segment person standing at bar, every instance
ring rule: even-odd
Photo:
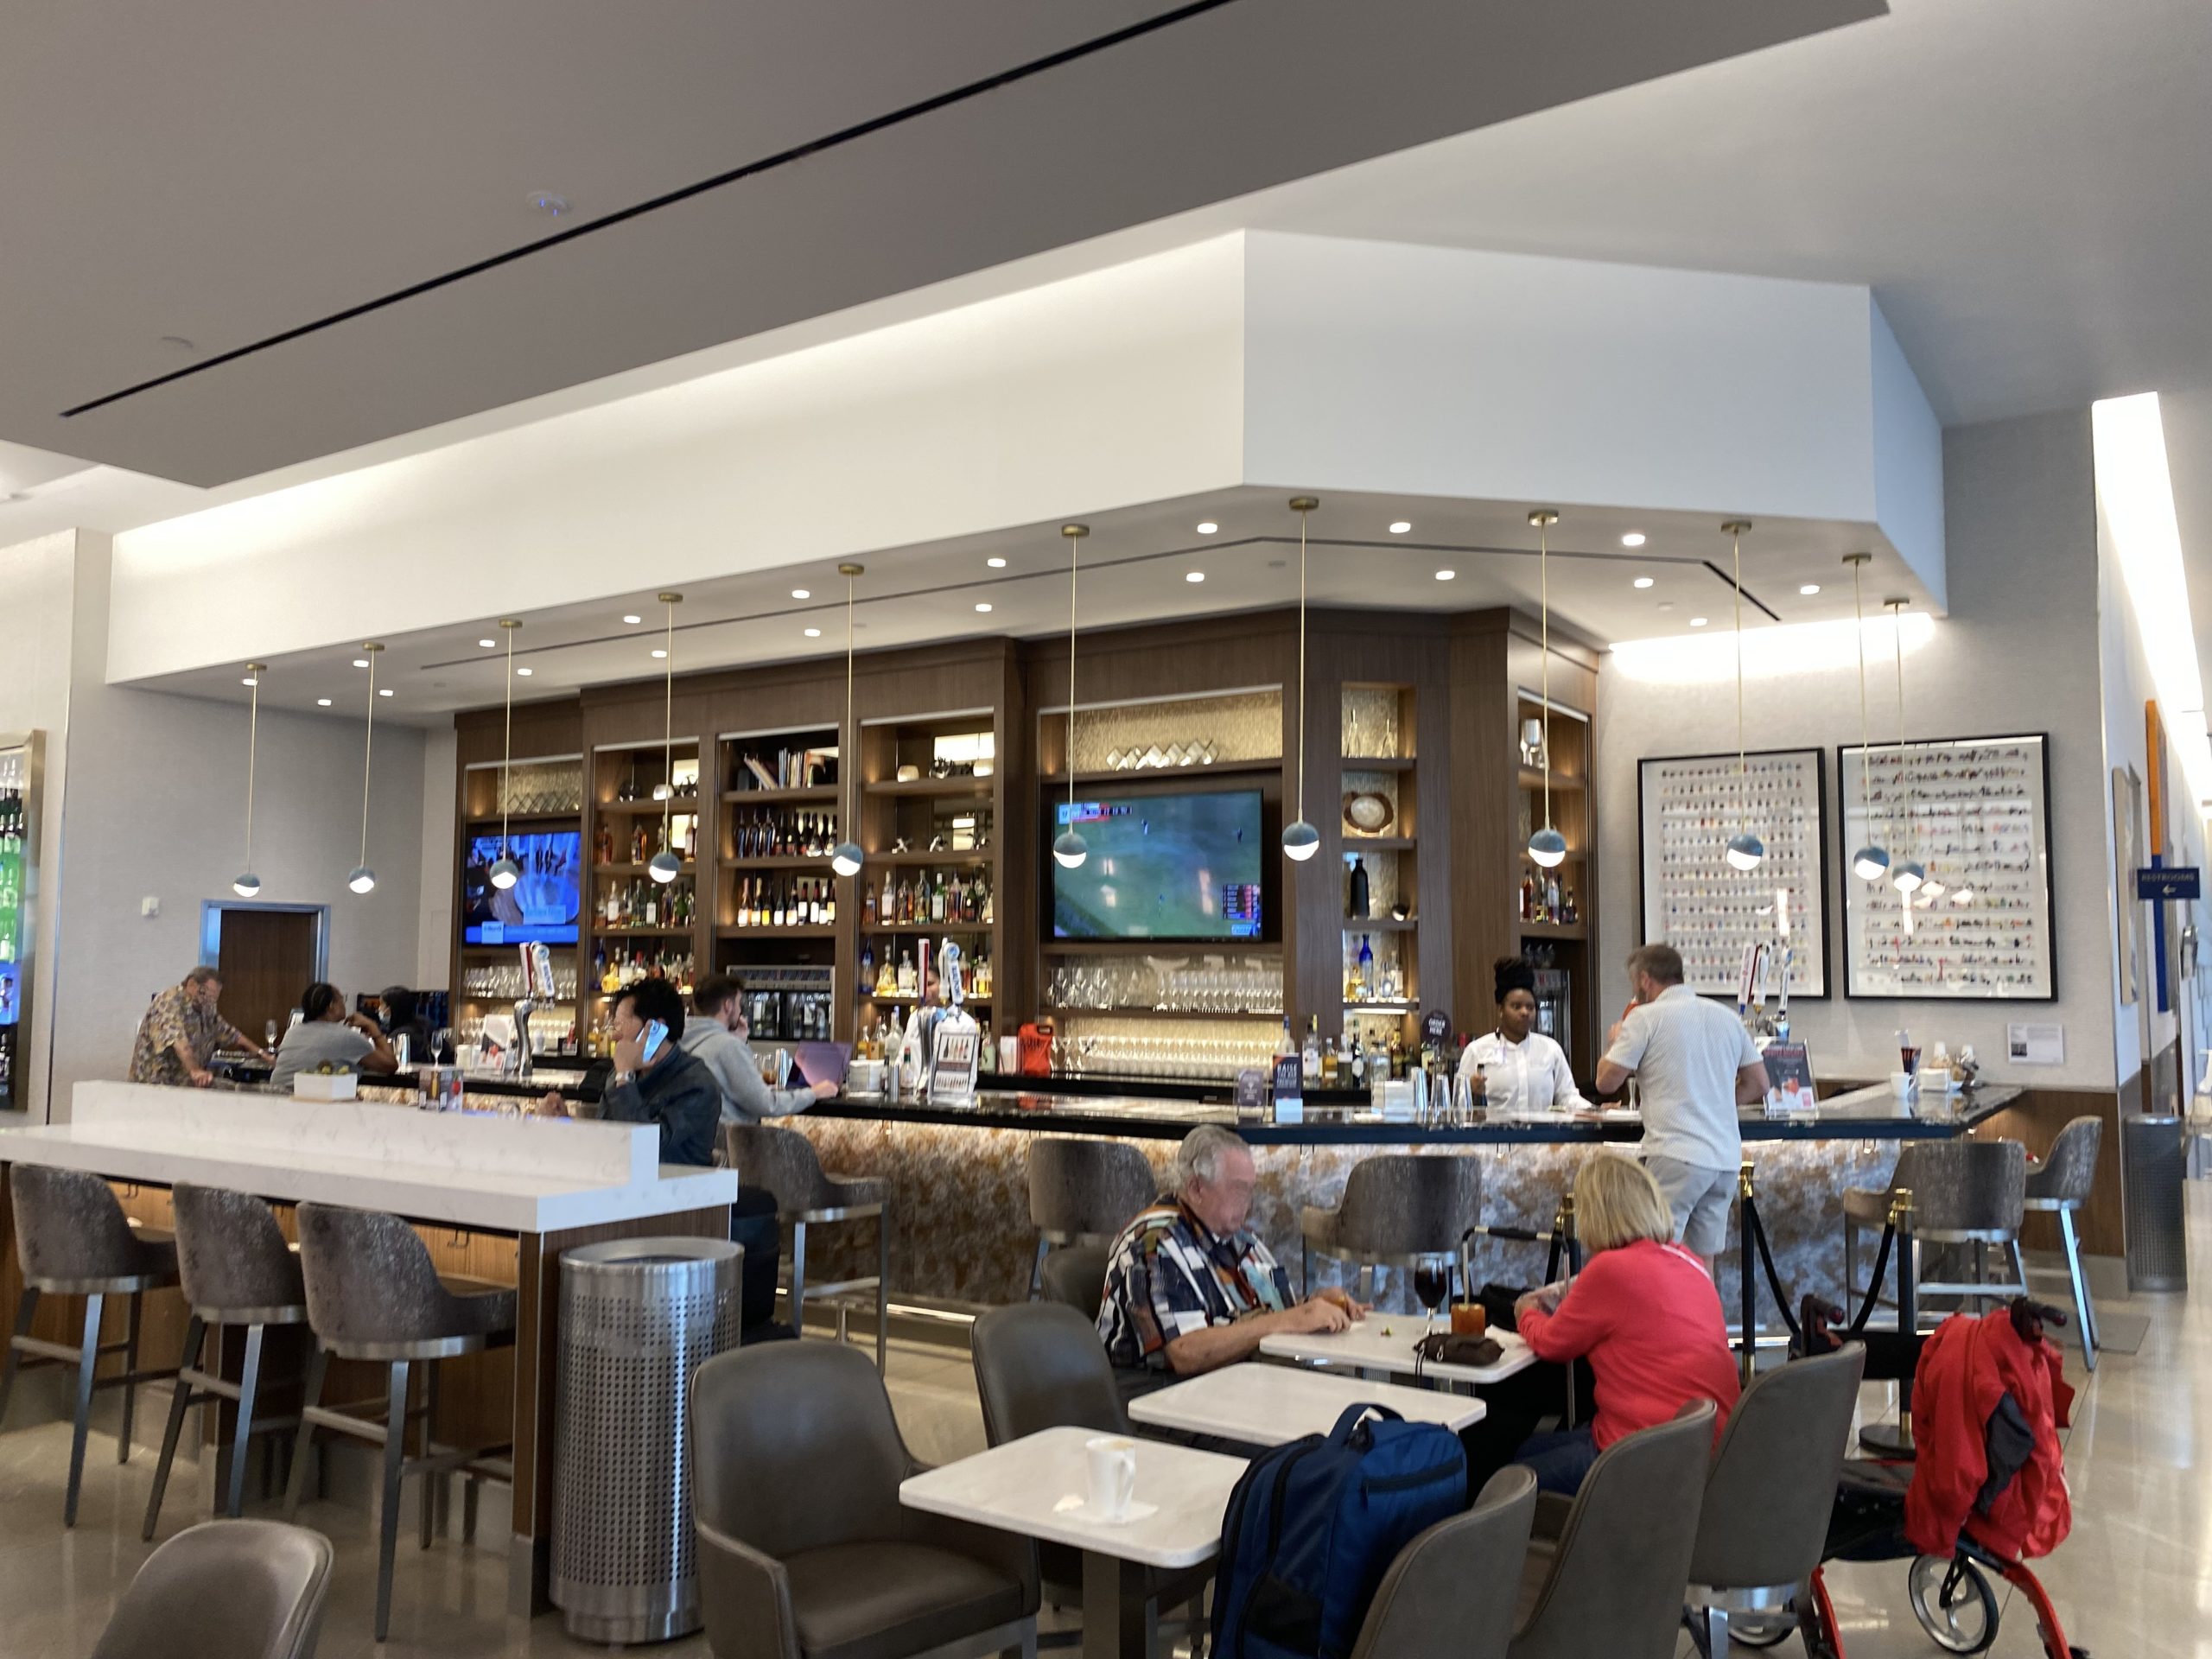
[[[1595,1080],[1599,1096],[1617,1095],[1631,1076],[1637,1079],[1643,1124],[1643,1159],[1668,1203],[1677,1238],[1711,1270],[1722,1248],[1741,1160],[1738,1108],[1763,1101],[1767,1080],[1758,1046],[1732,1011],[1696,995],[1684,985],[1681,956],[1672,945],[1654,942],[1632,951],[1625,965],[1637,1001],[1611,1033]]]
[[[1500,957],[1493,966],[1497,1017],[1492,1033],[1481,1035],[1467,1046],[1461,1057],[1459,1077],[1473,1089],[1487,1090],[1479,1096],[1491,1109],[1516,1111],[1571,1110],[1587,1105],[1578,1090],[1565,1054],[1557,1041],[1534,1028],[1537,1014],[1534,968],[1524,957]]]
[[[209,1063],[217,1051],[226,1046],[248,1052],[265,1064],[274,1065],[274,1057],[225,1020],[219,1010],[221,980],[216,969],[202,964],[191,969],[181,983],[155,995],[137,1029],[128,1074],[132,1083],[206,1088],[214,1081]]]

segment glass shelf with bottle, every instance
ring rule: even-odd
[[[863,877],[861,922],[863,928],[959,926],[989,927],[995,924],[994,886],[987,870],[943,869],[920,870],[911,874],[886,872],[880,880],[871,874]]]
[[[922,982],[917,950],[905,948],[893,950],[888,944],[880,955],[874,939],[863,938],[856,981],[864,995],[883,1001],[929,1001],[938,999],[937,974],[932,966],[926,986]],[[966,1000],[988,1003],[994,997],[995,969],[988,950],[963,951],[963,994]]]
[[[626,877],[601,875],[594,912],[594,932],[630,932],[652,931],[687,931],[696,920],[695,880],[687,874],[664,886],[640,874]]]
[[[725,930],[829,928],[836,921],[836,881],[831,876],[760,874],[741,875],[734,884],[722,925]]]

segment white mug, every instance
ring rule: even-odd
[[[1912,1074],[1901,1071],[1890,1073],[1890,1083],[1892,1093],[1899,1100],[1909,1100],[1913,1091],[1914,1079]]]
[[[1134,1440],[1122,1436],[1096,1436],[1086,1442],[1089,1471],[1089,1506],[1094,1513],[1111,1519],[1125,1515],[1133,1501],[1136,1473],[1136,1451]]]

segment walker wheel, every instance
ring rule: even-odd
[[[1728,1614],[1728,1634],[1732,1643],[1755,1649],[1766,1649],[1780,1644],[1798,1630],[1799,1621],[1794,1610],[1757,1612],[1738,1612]]]
[[[1915,1558],[1909,1573],[1909,1595],[1915,1615],[1929,1637],[1947,1651],[1962,1656],[1980,1653],[1993,1643],[1998,1632],[1999,1610],[1995,1596],[1985,1575],[1973,1561],[1965,1559],[1922,1555]]]

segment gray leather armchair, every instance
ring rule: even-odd
[[[1510,1465],[1490,1478],[1470,1510],[1433,1525],[1408,1543],[1389,1567],[1370,1607],[1350,1659],[1504,1659],[1538,1495],[1535,1475],[1525,1466]]]
[[[195,1525],[169,1539],[149,1555],[117,1605],[91,1659],[310,1659],[315,1650],[329,1586],[334,1549],[327,1537],[306,1529],[258,1520],[223,1520]]]
[[[858,1351],[825,1344],[779,1344],[728,1352],[702,1364],[692,1382],[690,1449],[702,1606],[709,1643],[718,1659],[972,1659],[993,1654],[1033,1656],[1039,1592],[1034,1544],[1014,1535],[930,1516],[900,1505],[898,1484],[920,1468],[903,1444],[880,1375]]]

